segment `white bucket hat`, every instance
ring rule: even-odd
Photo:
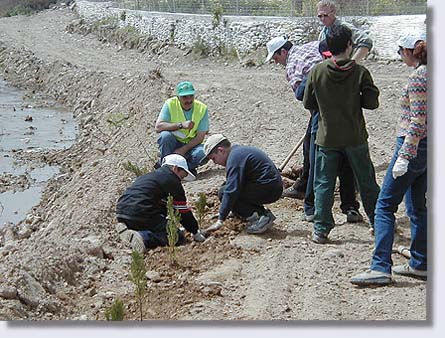
[[[397,42],[398,46],[409,49],[414,49],[418,41],[426,41],[426,31],[416,30],[414,31],[407,31],[401,34]]]
[[[192,181],[196,179],[196,177],[189,171],[186,159],[182,156],[178,154],[171,154],[164,157],[162,162],[162,166],[167,165],[171,165],[176,166],[184,170],[189,174],[183,179],[186,181]]]
[[[266,62],[270,61],[270,60],[276,51],[282,47],[288,40],[286,36],[280,36],[272,39],[268,42],[267,42],[266,46],[268,51],[268,54],[265,61]]]

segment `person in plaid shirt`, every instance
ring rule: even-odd
[[[284,36],[280,36],[272,39],[267,44],[268,54],[265,62],[267,62],[273,59],[275,63],[285,65],[286,78],[293,90],[296,98],[301,101],[303,97],[306,79],[313,66],[324,60],[322,56],[327,52],[327,46],[325,41],[312,41],[299,46],[295,45]],[[303,147],[303,170],[300,176],[292,186],[283,192],[283,197],[304,199],[304,220],[312,222],[314,218],[315,207],[314,206],[314,193],[312,185],[313,179],[313,171],[315,155],[315,149],[313,143],[311,149],[311,134],[314,141],[316,132],[318,128],[318,112],[312,111],[306,132]],[[341,203],[340,207],[343,213],[347,215],[347,222],[353,223],[363,221],[363,217],[358,210],[360,206],[356,198],[354,179],[349,163],[346,158],[341,164],[339,173],[340,181],[340,191]],[[309,181],[310,186],[306,185]]]

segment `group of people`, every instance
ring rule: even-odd
[[[373,42],[365,33],[336,18],[335,3],[329,0],[321,0],[317,5],[318,16],[324,25],[318,40],[297,46],[283,36],[274,38],[266,44],[268,52],[266,59],[285,66],[286,78],[297,98],[310,113],[303,149],[304,170],[293,186],[284,190],[280,173],[266,153],[255,147],[233,144],[222,134],[212,134],[204,141],[209,130],[209,113],[206,105],[195,98],[195,90],[191,82],[185,81],[176,85],[176,95],[165,102],[156,122],[160,159],[155,165],[155,171],[138,177],[118,200],[116,210],[117,223],[116,228],[122,240],[136,251],[143,252],[148,248],[167,244],[167,199],[170,194],[173,198],[173,207],[180,212],[180,224],[192,234],[194,241],[203,242],[208,234],[221,228],[228,217],[233,216],[245,221],[247,233],[258,234],[269,230],[277,217],[263,205],[277,201],[281,197],[304,198],[304,220],[314,222],[312,241],[321,245],[329,242],[329,233],[335,226],[332,211],[337,176],[340,182],[341,209],[349,222],[363,222],[356,196],[358,190],[375,239],[375,248],[369,270],[351,277],[351,283],[359,285],[384,285],[392,282],[392,272],[405,275],[424,278],[427,274],[427,215],[426,200],[427,178],[427,53],[425,33],[415,31],[403,34],[398,41],[399,54],[405,64],[415,69],[403,91],[401,102],[401,118],[394,155],[380,190],[376,181],[374,167],[370,157],[363,109],[376,109],[379,105],[379,92],[368,69],[359,63],[369,53]],[[221,202],[217,221],[206,229],[200,230],[186,198],[181,180],[193,180],[197,174],[197,167],[210,160],[225,167],[226,181],[217,193]],[[404,198],[411,225],[411,257],[408,264],[392,267],[391,257],[394,234],[395,212]],[[184,232],[178,228],[178,245],[185,243]]]

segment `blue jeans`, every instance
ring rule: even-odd
[[[177,149],[185,145],[177,139],[170,131],[162,131],[159,135],[157,142],[159,146],[160,154],[160,162],[162,162],[162,159],[166,156],[173,153]],[[188,165],[189,169],[196,169],[200,164],[201,159],[204,158],[203,144],[199,144],[186,153],[184,157],[186,158]]]
[[[395,179],[392,177],[392,169],[398,157],[398,153],[404,141],[404,137],[398,137],[395,151],[383,182],[382,188],[376,205],[374,226],[375,230],[375,249],[372,260],[371,269],[387,273],[391,273],[392,261],[391,256],[394,237],[394,231],[395,213],[404,196],[405,198],[406,213],[410,219],[411,233],[411,247],[410,245],[411,258],[408,264],[413,268],[419,270],[427,270],[427,210],[426,203],[427,181],[427,138],[422,139],[419,143],[417,151],[417,157],[409,161],[408,170],[405,174]]]

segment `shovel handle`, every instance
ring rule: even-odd
[[[294,147],[284,160],[277,169],[281,172],[287,164],[292,157],[296,152],[304,141],[306,135],[303,135],[303,136]]]

